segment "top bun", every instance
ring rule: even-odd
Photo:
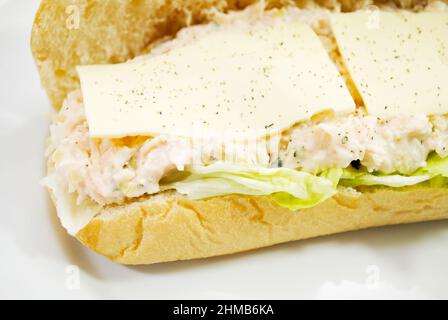
[[[164,36],[172,35],[183,27],[207,21],[207,13],[211,9],[218,12],[241,9],[258,1],[256,0],[111,0],[106,1],[98,0],[43,0],[36,15],[32,31],[31,42],[32,52],[37,65],[42,83],[54,108],[58,110],[68,93],[79,88],[79,81],[76,69],[77,65],[112,63],[123,62],[142,54],[151,43]],[[265,0],[267,8],[289,5],[308,6],[314,2],[320,6],[336,10],[351,11],[367,5],[387,1],[357,0]],[[412,7],[428,2],[421,0],[393,0],[400,7]]]

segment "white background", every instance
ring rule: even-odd
[[[29,0],[0,0],[0,240],[0,298],[208,298],[212,299],[229,298],[273,298],[448,298],[448,221],[436,222],[363,231],[286,244],[247,253],[196,261],[178,262],[150,266],[130,267],[117,265],[89,251],[64,232],[57,219],[44,189],[40,187],[39,181],[44,173],[43,155],[51,110],[46,97],[41,88],[29,47],[30,28],[39,1]]]

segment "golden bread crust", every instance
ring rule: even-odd
[[[116,262],[124,264],[146,264],[177,260],[200,258],[234,253],[290,241],[379,226],[443,219],[448,218],[448,188],[437,188],[414,187],[398,190],[383,188],[370,189],[358,194],[342,192],[330,199],[314,207],[294,212],[277,205],[268,197],[250,197],[234,195],[203,200],[190,200],[174,192],[155,195],[129,205],[105,209],[76,235],[84,245]]]

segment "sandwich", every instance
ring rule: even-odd
[[[115,262],[125,264],[146,264],[230,254],[290,241],[379,226],[445,219],[448,214],[448,3],[444,1],[267,1],[263,2],[212,0],[146,1],[43,0],[35,18],[31,41],[32,50],[43,85],[55,110],[51,124],[47,152],[47,172],[42,182],[48,189],[60,220],[67,232],[89,248]]]

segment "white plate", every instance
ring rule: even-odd
[[[39,184],[44,171],[43,154],[50,111],[47,99],[40,87],[38,76],[30,54],[29,39],[31,24],[39,1],[25,0],[0,0],[0,142],[0,205],[0,298],[188,298],[213,299],[230,298],[265,299],[320,298],[448,298],[448,221],[392,227],[350,233],[281,245],[247,253],[203,260],[171,263],[139,267],[118,266],[91,252],[65,233],[56,218],[45,191]]]

